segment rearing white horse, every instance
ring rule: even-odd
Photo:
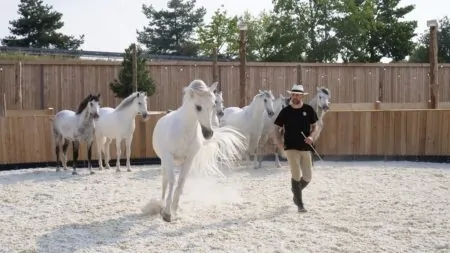
[[[235,160],[245,148],[244,137],[237,131],[227,127],[213,129],[212,124],[215,107],[215,96],[213,92],[217,84],[208,87],[202,80],[193,80],[184,90],[183,100],[182,104],[178,109],[167,114],[160,118],[155,125],[153,133],[153,147],[157,156],[161,159],[162,177],[162,202],[156,207],[161,214],[164,221],[169,222],[172,220],[172,212],[176,212],[178,208],[180,199],[189,171],[193,168],[203,170],[206,172],[218,172],[220,166],[219,161],[224,162]],[[175,182],[175,166],[181,167],[177,185],[174,194],[173,189]],[[163,206],[167,186],[169,187],[167,197]],[[151,203],[142,209],[145,213],[151,205]]]
[[[271,118],[274,114],[273,104],[274,98],[271,91],[263,91],[259,90],[259,94],[255,95],[251,103],[243,108],[235,107],[229,107],[224,110],[224,115],[220,120],[220,126],[232,126],[244,135],[247,141],[247,163],[250,163],[250,154],[254,155],[253,161],[255,170],[257,167],[259,152],[258,145],[261,137],[261,133],[264,125],[264,114],[266,113]]]
[[[125,140],[126,154],[126,163],[127,171],[131,171],[130,157],[131,155],[131,147],[135,126],[135,118],[137,114],[142,114],[144,120],[148,119],[149,114],[147,110],[147,96],[145,92],[135,92],[121,101],[121,103],[116,108],[104,107],[99,110],[100,118],[97,123],[95,131],[95,135],[98,154],[99,170],[103,170],[102,159],[102,151],[105,155],[105,161],[106,169],[110,168],[109,162],[110,158],[110,144],[114,138],[115,139],[117,152],[116,171],[120,172],[121,143],[124,138]]]

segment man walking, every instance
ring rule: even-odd
[[[281,131],[276,131],[276,141],[278,145],[284,144],[282,148],[285,152],[291,172],[291,184],[293,195],[293,201],[298,207],[298,212],[307,212],[303,205],[302,194],[302,190],[310,183],[312,176],[312,162],[311,147],[316,130],[316,123],[318,119],[317,115],[311,106],[303,102],[303,96],[310,94],[305,92],[303,86],[294,84],[292,88],[288,93],[291,95],[289,105],[281,110],[275,121],[275,125],[284,130],[284,135],[278,134]]]

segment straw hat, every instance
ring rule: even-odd
[[[287,91],[288,94],[298,94],[307,95],[310,93],[304,92],[304,88],[303,85],[294,84],[290,91]]]

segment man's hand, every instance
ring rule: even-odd
[[[305,139],[305,143],[309,144],[310,145],[314,144],[313,143],[313,138],[310,136],[309,136]]]

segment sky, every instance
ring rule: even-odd
[[[43,0],[44,4],[52,5],[55,10],[63,14],[62,18],[65,24],[61,31],[66,34],[77,36],[83,34],[85,35],[85,42],[80,48],[84,50],[119,52],[123,52],[131,43],[136,42],[136,30],[140,30],[147,25],[147,20],[142,11],[142,4],[152,4],[157,9],[166,8],[167,0],[88,0]],[[421,33],[427,29],[426,21],[430,19],[438,19],[446,15],[450,15],[450,0],[401,0],[400,6],[411,4],[417,6],[405,19],[418,21],[417,33]],[[197,6],[203,6],[208,10],[204,21],[208,22],[213,12],[223,4],[224,6],[231,15],[240,14],[247,10],[256,15],[264,9],[269,10],[272,8],[272,0],[218,0],[214,1],[208,0],[197,0]],[[18,18],[17,12],[19,0],[1,0],[0,17],[0,38],[9,35],[9,21]]]

